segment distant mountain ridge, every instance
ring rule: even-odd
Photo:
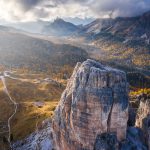
[[[119,17],[114,19],[110,18],[104,19],[97,19],[89,24],[84,26],[79,32],[84,35],[96,35],[101,33],[99,32],[105,32],[110,33],[114,35],[115,34],[126,37],[126,36],[130,37],[134,37],[134,38],[138,36],[139,37],[143,36],[145,33],[147,36],[147,38],[150,38],[150,11],[149,11],[140,16],[134,17]]]
[[[6,26],[0,25],[0,32],[21,32],[21,30],[8,26]]]
[[[45,34],[56,36],[67,36],[72,34],[78,31],[79,27],[80,26],[77,26],[69,22],[64,21],[63,19],[58,18],[48,25],[44,27],[42,32]]]
[[[119,17],[114,19],[110,18],[101,19],[97,19],[90,23],[86,25],[82,25],[82,26],[75,25],[69,22],[67,22],[60,18],[58,18],[44,27],[42,31],[43,35],[44,34],[55,36],[70,36],[75,35],[80,36],[84,36],[88,39],[96,39],[100,33],[109,33],[113,35],[118,35],[125,38],[131,39],[136,38],[136,39],[139,38],[147,44],[150,44],[150,11],[149,11],[140,16],[134,17]]]
[[[49,22],[48,21],[44,21],[38,20],[38,21],[24,22],[20,22],[8,24],[8,26],[11,26],[17,29],[22,30],[26,32],[32,33],[36,33],[40,34],[44,26],[46,26]]]
[[[147,12],[140,16],[134,17],[120,17],[113,19],[114,18],[97,19],[94,21],[86,25],[80,25],[82,26],[75,25],[69,22],[67,22],[62,19],[58,18],[52,22],[46,25],[43,29],[42,34],[49,35],[47,36],[66,37],[77,38],[82,37],[82,38],[87,40],[87,43],[89,43],[93,45],[100,50],[100,51],[95,54],[94,59],[97,59],[101,61],[105,61],[114,64],[114,63],[123,66],[142,69],[149,71],[150,67],[150,15],[150,11]],[[8,31],[6,30],[10,30],[6,28],[2,28],[0,31],[3,30]],[[2,36],[2,41],[4,40]],[[2,44],[3,46],[3,41]]]

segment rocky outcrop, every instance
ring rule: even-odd
[[[94,148],[94,150],[117,150],[118,148],[118,141],[115,133],[103,133],[99,135],[98,135],[95,141]]]
[[[120,141],[126,139],[126,134],[128,115],[128,91],[126,77],[125,73],[119,70],[107,67],[106,67],[95,61],[91,60],[88,60],[82,63],[77,64],[64,92],[63,93],[60,102],[55,111],[53,122],[53,129],[56,136],[55,145],[57,145],[57,149],[64,150],[93,150],[95,146],[99,145],[101,141],[97,140],[109,137],[107,141],[104,141],[105,148],[99,146],[99,150],[104,149],[108,146],[109,140],[113,139],[115,147],[117,146],[116,141]]]
[[[41,125],[41,128],[40,128],[36,131],[31,134],[31,135],[26,138],[26,139],[15,142],[12,146],[12,150],[53,150],[55,149],[53,145],[54,145],[53,142],[53,131],[51,127],[51,123],[48,118],[47,120],[43,121]]]
[[[137,114],[136,119],[136,126],[141,127],[143,127],[144,119],[148,117],[150,114],[150,98],[146,95],[145,94],[139,97],[141,98],[139,99],[140,103]]]
[[[140,96],[140,106],[139,106],[136,118],[136,126],[142,129],[144,133],[145,137],[145,143],[149,146],[149,150],[150,150],[150,98],[149,96],[144,94],[145,95]]]
[[[143,138],[144,140],[144,135],[141,129],[133,127],[128,127],[127,132],[127,136],[126,140],[123,141],[119,143],[120,147],[119,145],[119,150],[148,150],[144,143]]]

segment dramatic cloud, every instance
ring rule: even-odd
[[[145,12],[149,10],[150,10],[150,0],[109,0],[101,1],[103,0],[98,0],[96,1],[94,2],[96,3],[91,3],[91,9],[94,11],[98,13],[101,12],[105,14],[109,14],[112,13],[115,17],[118,16],[133,16],[140,15],[140,14]]]
[[[0,0],[0,20],[13,21],[30,21],[42,19],[43,20],[51,20],[57,17],[68,18],[68,17],[75,18],[73,17],[86,18],[94,17],[92,18],[102,17],[106,17],[110,16],[110,15],[114,17],[121,16],[135,16],[147,11],[150,10],[150,0]]]

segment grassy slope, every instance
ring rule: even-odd
[[[63,66],[68,64],[72,66],[73,66],[79,61],[83,61],[87,59],[88,55],[85,50],[82,49],[76,46],[72,46],[68,44],[55,44],[51,42],[46,40],[17,33],[5,32],[0,32],[0,66],[4,65],[8,67],[14,67],[18,68],[19,67],[25,69],[27,68],[32,70],[39,71],[47,71],[51,69],[52,70]]]
[[[18,103],[18,109],[17,113],[13,119],[12,124],[11,123],[12,128],[13,140],[16,140],[24,138],[31,133],[36,130],[36,127],[40,125],[41,122],[47,118],[51,118],[51,117],[56,106],[59,100],[64,87],[61,83],[61,85],[52,83],[43,82],[43,80],[41,80],[48,76],[46,76],[42,74],[38,75],[34,75],[20,75],[22,76],[15,75],[18,77],[25,78],[29,79],[26,81],[22,81],[14,80],[7,78],[6,81],[9,92],[12,97]],[[7,126],[7,120],[12,112],[13,108],[11,104],[9,108],[8,105],[10,102],[7,96],[2,90],[2,85],[0,82],[0,101],[1,99],[0,108],[0,117],[5,123]],[[44,105],[41,107],[36,106],[34,102],[39,102],[43,102]],[[40,79],[40,83],[35,83],[34,80],[36,78]],[[0,135],[1,139],[3,136],[7,137],[7,134],[2,134],[4,135]],[[8,115],[3,115],[6,114]]]
[[[146,44],[135,40],[132,40],[132,42],[124,43],[122,42],[126,40],[125,39],[117,36],[106,33],[104,34],[100,33],[94,42],[97,46],[98,47],[106,53],[105,58],[101,58],[103,57],[99,56],[100,61],[104,59],[111,62],[116,62],[116,63],[125,65],[131,67],[135,67],[135,66],[147,69],[148,71],[150,64],[150,57],[149,53],[150,51],[150,47],[145,45]]]

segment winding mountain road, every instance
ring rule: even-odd
[[[18,108],[18,107],[17,103],[13,100],[7,88],[6,81],[5,82],[5,77],[7,77],[7,73],[5,72],[4,71],[3,75],[0,76],[0,78],[3,84],[3,88],[5,93],[6,93],[9,98],[9,99],[11,102],[11,104],[12,102],[14,106],[14,110],[12,114],[8,119],[8,128],[9,130],[8,129],[9,136],[8,137],[8,141],[10,145],[10,149],[11,147],[11,121],[16,113]]]

